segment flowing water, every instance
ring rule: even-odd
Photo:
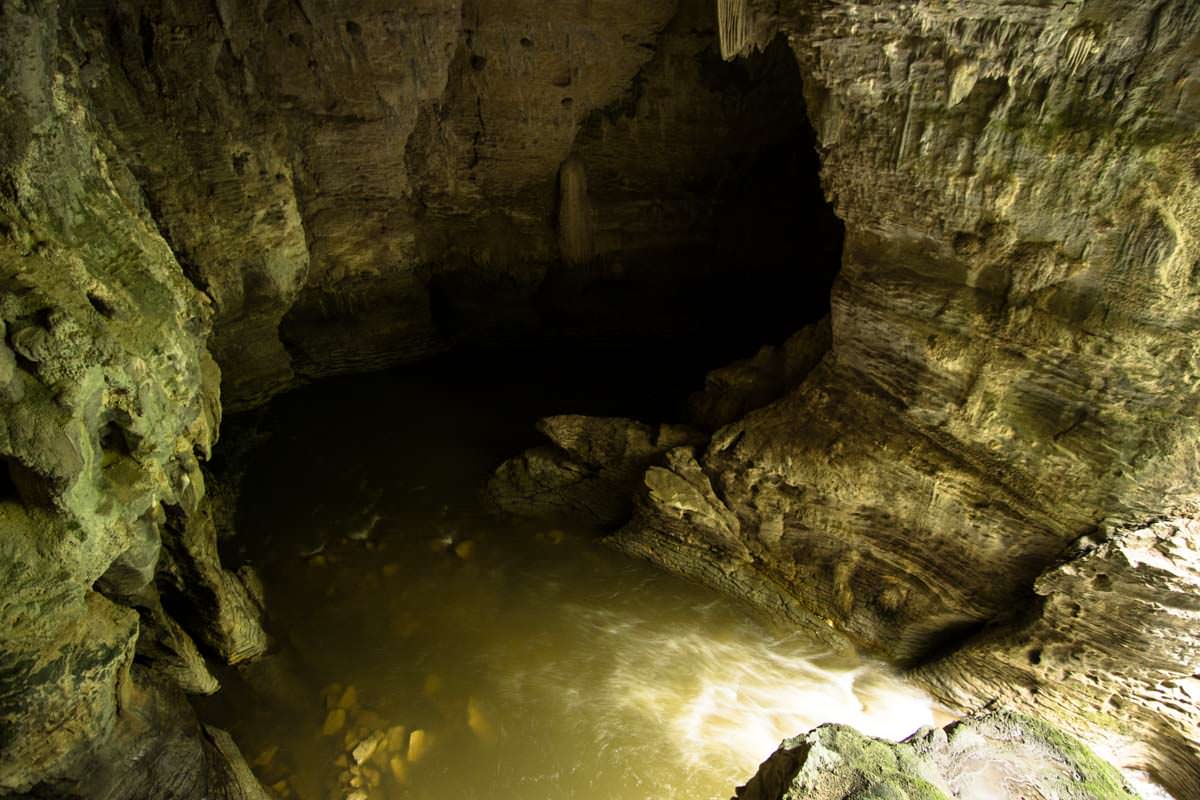
[[[459,364],[339,381],[300,391],[276,403],[257,425],[269,434],[249,459],[239,523],[241,551],[227,556],[255,564],[266,587],[278,652],[259,664],[225,676],[225,690],[201,705],[206,719],[230,730],[262,779],[280,796],[303,798],[448,798],[623,800],[728,798],[784,738],[829,721],[849,723],[872,735],[898,739],[932,722],[931,701],[880,666],[824,652],[814,644],[767,626],[733,601],[610,551],[585,532],[503,523],[478,511],[477,490],[498,460],[532,441],[527,434],[536,416],[555,411],[631,413],[634,400],[609,392],[602,398],[569,375],[515,373],[510,367]],[[660,376],[634,383],[653,394]]]

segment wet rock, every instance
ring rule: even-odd
[[[4,341],[4,333],[2,328],[0,328],[0,388],[8,387],[13,381],[16,375],[17,366],[15,356],[13,352]]]
[[[432,748],[434,743],[434,738],[430,733],[422,729],[416,729],[410,732],[407,751],[407,762],[414,764],[418,763],[426,757]]]
[[[232,738],[228,733],[211,726],[204,726],[205,734],[221,757],[220,761],[210,761],[210,796],[216,800],[269,800],[268,796],[263,790],[249,768]]]
[[[480,741],[491,744],[496,741],[497,734],[494,724],[478,699],[474,697],[469,697],[467,707],[467,724],[469,728]]]
[[[1100,760],[1081,743],[1040,722],[1013,714],[997,712],[963,720],[948,727],[917,734],[900,745],[869,738],[843,725],[825,725],[801,737],[786,740],[775,754],[762,764],[756,776],[737,791],[736,800],[866,800],[870,798],[921,798],[925,800],[949,800],[953,798],[988,798],[992,800],[1022,800],[1029,797],[1055,797],[1064,800],[1136,800],[1137,796],[1114,769]]]
[[[356,764],[361,765],[371,759],[385,740],[385,734],[382,732],[375,732],[357,743],[353,748],[351,754],[353,759]]]
[[[355,685],[351,684],[344,689],[339,696],[336,702],[337,707],[342,709],[349,710],[354,709],[359,707],[358,691]]]
[[[216,529],[206,508],[193,515],[172,514],[169,522],[173,535],[167,538],[162,568],[164,592],[185,601],[190,620],[201,632],[202,638],[229,663],[235,664],[262,656],[270,645],[262,624],[262,587],[253,571],[244,566],[237,574],[221,568],[217,550]]]
[[[5,655],[0,703],[0,794],[126,798],[220,796],[220,781],[235,774],[214,765],[223,752],[205,737],[181,690],[210,692],[216,685],[193,641],[210,642],[208,620],[154,605],[153,589],[163,575],[163,553],[178,544],[177,530],[167,525],[165,507],[179,508],[180,519],[198,514],[205,501],[198,460],[210,454],[219,418],[219,377],[205,348],[212,308],[187,278],[148,211],[135,181],[82,101],[81,61],[63,52],[78,46],[59,27],[61,6],[6,8],[0,39],[7,67],[0,76],[0,127],[11,134],[1,156],[0,316],[4,331],[0,345],[0,582],[0,651]],[[174,610],[192,608],[207,588],[199,582],[181,587]],[[195,554],[199,572],[216,576],[222,568],[215,549]]]
[[[347,711],[343,708],[339,707],[333,709],[328,712],[322,727],[322,736],[328,736],[335,735],[343,729],[347,720]]]
[[[279,752],[279,745],[269,745],[260,752],[252,762],[252,766],[260,768],[267,768],[271,766]]]
[[[1144,771],[1167,787],[1190,786],[1200,754],[1195,732],[1200,729],[1200,679],[1196,678],[1195,638],[1200,619],[1200,520],[1175,518],[1113,535],[1107,542],[1081,542],[1070,558],[1042,574],[1033,585],[1039,602],[1029,613],[976,637],[958,651],[917,670],[918,679],[961,708],[986,693],[1005,705],[1053,721],[1111,752],[1122,765]]]
[[[186,693],[207,695],[216,692],[220,686],[193,640],[179,624],[166,613],[155,594],[142,600],[142,606],[139,610],[141,625],[137,645],[137,656],[157,671],[167,676]]]
[[[691,428],[664,425],[656,428],[629,419],[560,416],[543,419],[538,424],[538,429],[553,445],[533,449],[501,465],[489,483],[486,492],[488,500],[501,510],[518,515],[546,519],[583,520],[606,528],[628,518],[631,508],[631,496],[643,472],[673,447],[702,444],[707,437]]]
[[[408,768],[406,763],[403,758],[397,755],[394,755],[389,758],[388,763],[390,773],[394,781],[400,785],[405,785],[408,780]]]
[[[408,739],[407,734],[407,728],[403,725],[396,725],[388,728],[383,745],[387,753],[401,753],[406,752],[406,747]]]

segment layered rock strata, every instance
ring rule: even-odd
[[[626,419],[565,415],[540,420],[537,429],[551,441],[550,445],[532,449],[500,466],[487,487],[485,495],[493,509],[521,516],[580,522],[599,527],[610,527],[627,519],[632,511],[632,496],[642,475],[648,467],[674,448],[704,443],[706,436],[685,426],[665,425],[654,427]]]
[[[613,536],[614,544],[786,614],[833,626],[869,650],[910,665],[943,696],[969,708],[1002,698],[1120,751],[1121,763],[1148,769],[1182,798],[1200,783],[1191,682],[1200,664],[1189,595],[1195,592],[1194,520],[1200,511],[1197,436],[1200,300],[1200,179],[1193,161],[1200,144],[1199,9],[1192,2],[999,5],[987,3],[837,4],[749,2],[721,5],[724,52],[732,58],[785,32],[798,61],[822,156],[822,181],[847,229],[843,267],[833,290],[832,349],[798,388],[716,431],[706,449],[676,449],[646,472],[632,519]]]
[[[400,8],[377,2],[205,6],[126,0],[110,5],[68,4],[63,10],[86,61],[82,71],[88,106],[120,149],[158,225],[190,277],[213,302],[212,352],[222,367],[226,407],[251,407],[301,378],[375,368],[431,356],[459,342],[541,330],[548,318],[574,331],[670,332],[663,306],[710,272],[770,273],[795,235],[832,223],[830,214],[793,213],[790,227],[767,224],[773,216],[821,202],[813,175],[796,180],[790,144],[808,134],[794,65],[784,47],[750,65],[724,65],[717,56],[713,6],[706,0],[584,3],[531,0],[426,0]],[[767,150],[782,160],[766,171],[776,196],[757,213],[742,207],[740,172],[752,170]],[[630,314],[612,316],[610,302],[632,302],[649,292],[662,300]],[[623,287],[603,308],[588,297]]]

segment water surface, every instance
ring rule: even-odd
[[[228,558],[253,562],[264,580],[279,652],[260,664],[225,677],[225,691],[202,704],[207,719],[230,729],[263,780],[281,796],[304,798],[447,798],[624,800],[728,798],[783,739],[828,721],[852,723],[869,734],[898,739],[931,722],[931,702],[879,666],[825,653],[816,644],[770,627],[735,602],[604,548],[592,533],[509,523],[484,515],[477,506],[478,488],[501,458],[532,442],[531,425],[540,414],[569,411],[666,417],[670,403],[648,406],[634,391],[595,391],[596,365],[573,363],[550,375],[490,357],[327,383],[284,397],[254,424],[264,437],[248,462],[237,546]],[[633,385],[643,393],[669,395],[671,377],[647,369]],[[245,419],[233,429],[248,436]]]

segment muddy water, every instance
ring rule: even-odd
[[[606,549],[586,532],[507,524],[481,514],[475,502],[478,486],[499,459],[526,443],[533,418],[554,411],[634,414],[633,399],[568,389],[572,381],[499,368],[494,362],[465,369],[460,364],[324,384],[283,399],[256,424],[265,437],[250,459],[240,517],[241,549],[228,557],[253,562],[264,579],[279,651],[259,665],[225,676],[225,691],[201,705],[204,717],[232,732],[258,773],[278,796],[302,798],[448,798],[623,800],[729,797],[783,738],[828,721],[848,722],[871,734],[898,739],[931,722],[930,701],[879,667],[824,653],[815,645],[764,625],[735,603]]]

